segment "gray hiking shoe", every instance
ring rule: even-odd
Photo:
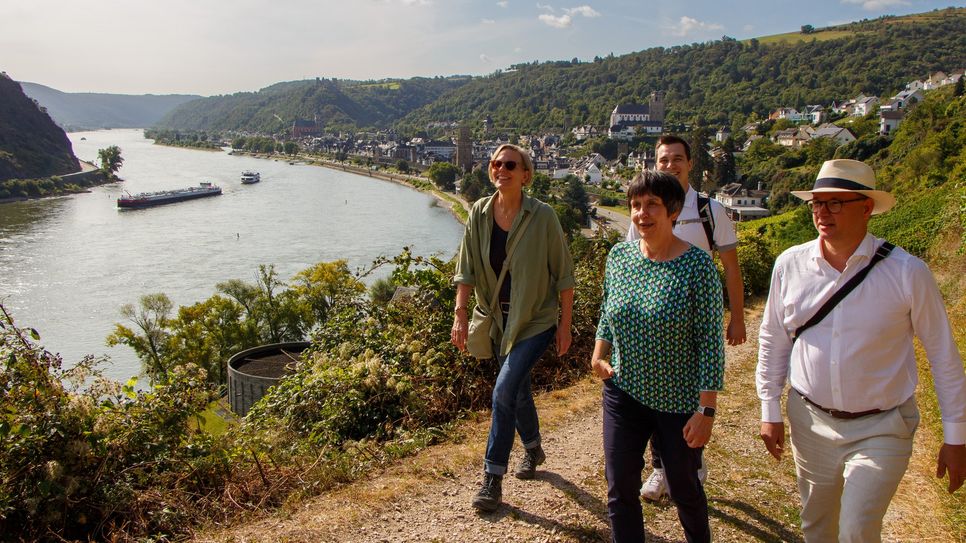
[[[518,479],[525,480],[530,480],[535,478],[536,467],[545,462],[546,456],[541,446],[538,446],[532,449],[527,449],[521,462],[514,474]]]
[[[483,512],[491,513],[497,510],[501,502],[502,494],[502,476],[485,473],[481,488],[475,496],[472,502],[473,507]]]

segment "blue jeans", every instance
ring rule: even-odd
[[[644,464],[643,454],[650,435],[657,434],[659,451],[663,459],[669,494],[677,509],[679,518],[689,543],[711,542],[707,498],[697,475],[702,448],[689,448],[683,437],[683,429],[692,415],[660,412],[643,405],[609,380],[604,381],[603,394],[603,436],[605,459],[605,473],[608,484],[608,510],[612,531],[612,541],[618,543],[645,542],[645,536],[643,515],[639,492]]]
[[[525,448],[530,449],[540,445],[539,421],[531,390],[530,371],[546,350],[555,333],[556,327],[552,327],[546,331],[517,342],[506,356],[498,356],[501,366],[492,395],[492,420],[485,457],[485,471],[490,474],[503,476],[506,472],[514,439],[514,430],[518,432]]]

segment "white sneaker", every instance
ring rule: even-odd
[[[657,502],[667,493],[667,488],[664,469],[654,469],[641,488],[640,493],[643,498],[648,501]]]

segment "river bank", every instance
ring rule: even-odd
[[[0,181],[0,195],[15,192],[21,193],[15,196],[0,196],[0,204],[4,204],[84,193],[89,193],[92,187],[118,182],[123,180],[113,176],[106,175],[92,163],[81,160],[81,171],[69,174],[51,176],[46,178],[34,179],[12,179]],[[44,186],[52,183],[53,187]],[[22,194],[26,191],[26,195]]]

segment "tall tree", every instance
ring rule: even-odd
[[[714,166],[710,154],[709,143],[711,132],[707,126],[700,125],[696,125],[689,136],[689,143],[691,150],[692,168],[689,175],[689,181],[691,185],[695,190],[700,191],[705,189],[704,182],[705,172],[711,173]]]
[[[714,151],[714,174],[713,176],[716,187],[721,187],[736,181],[736,168],[733,150],[732,140],[730,138]]]
[[[122,306],[121,315],[134,325],[135,329],[119,324],[115,324],[115,330],[107,339],[108,346],[125,345],[133,349],[142,363],[143,372],[152,383],[167,383],[170,372],[173,368],[169,342],[170,338],[169,325],[173,303],[164,293],[142,295],[136,308],[132,303]]]
[[[455,183],[459,170],[456,166],[448,162],[434,162],[427,171],[427,176],[440,190],[451,191],[455,189]]]
[[[98,151],[98,157],[101,163],[101,169],[110,176],[113,176],[120,168],[124,161],[119,146],[113,145]]]
[[[566,177],[566,185],[561,199],[562,203],[570,207],[576,211],[580,220],[580,225],[586,225],[590,215],[590,205],[588,196],[582,182],[575,176],[571,175]]]

